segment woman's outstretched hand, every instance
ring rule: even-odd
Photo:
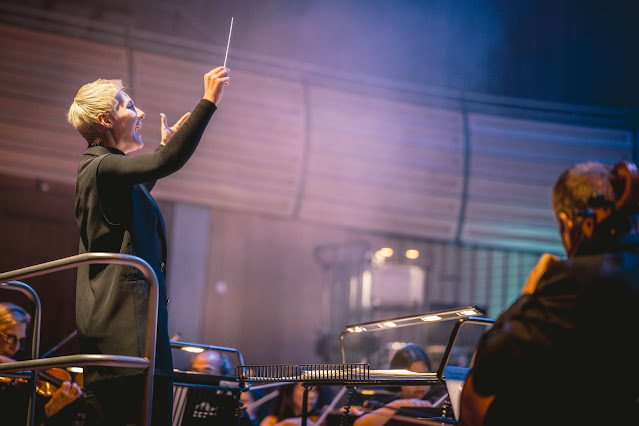
[[[166,145],[172,137],[180,128],[186,121],[189,117],[191,113],[187,111],[173,126],[169,127],[167,121],[165,114],[161,112],[161,145]]]
[[[212,70],[204,75],[204,90],[205,88],[204,98],[212,102],[217,106],[222,98],[224,87],[230,83],[229,70],[228,68],[220,66]]]

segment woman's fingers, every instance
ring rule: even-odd
[[[180,118],[172,128],[173,131],[177,131],[187,120],[190,117],[191,113],[189,112],[187,112]]]
[[[78,383],[73,383],[72,386],[72,394],[75,398],[79,397],[82,393],[82,392],[81,388],[76,384]]]
[[[187,112],[171,127],[169,127],[165,114],[161,113],[161,144],[166,145],[172,137],[188,119],[191,113]]]
[[[218,67],[205,74],[204,79],[205,93],[204,98],[212,102],[217,105],[221,101],[224,87],[230,84],[229,69],[225,67]]]

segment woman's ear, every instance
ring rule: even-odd
[[[110,128],[113,126],[113,120],[114,122],[112,115],[108,113],[100,113],[97,118],[98,123],[105,127]]]

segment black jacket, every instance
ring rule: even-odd
[[[636,333],[639,323],[639,235],[631,234],[621,238],[612,250],[601,254],[576,257],[552,264],[542,278],[533,294],[521,296],[499,317],[494,325],[483,337],[478,346],[474,367],[475,390],[482,395],[495,394],[495,398],[486,415],[485,425],[639,424],[639,364],[636,359]]]
[[[88,148],[79,164],[75,196],[76,216],[81,236],[79,252],[110,252],[137,256],[148,262],[155,272],[159,282],[159,308],[155,374],[172,376],[172,361],[168,335],[167,296],[165,277],[167,254],[166,236],[161,212],[149,192],[156,179],[169,175],[183,166],[193,153],[216,107],[203,99],[193,111],[192,115],[166,146],[151,154],[128,157],[117,149],[98,146]],[[132,266],[110,264],[106,265],[84,265],[78,268],[76,292],[76,319],[81,352],[87,353],[144,356],[145,324],[148,299],[148,285],[142,273]],[[85,384],[116,377],[144,373],[135,369],[96,367],[86,367],[84,377]]]

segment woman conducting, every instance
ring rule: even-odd
[[[143,146],[140,130],[145,116],[125,91],[121,81],[100,79],[80,87],[68,112],[67,119],[87,141],[88,147],[81,158],[78,170],[75,197],[76,217],[80,232],[80,252],[110,252],[137,256],[148,262],[155,272],[159,282],[159,304],[152,418],[152,425],[170,425],[172,410],[172,362],[168,334],[165,278],[167,246],[162,215],[150,192],[156,181],[179,170],[191,157],[222,97],[224,87],[230,83],[229,69],[219,66],[204,75],[204,96],[192,112],[186,114],[173,126],[169,127],[165,116],[161,115],[161,145],[152,153],[134,156],[129,155]],[[106,265],[85,265],[78,268],[76,292],[76,319],[81,352],[143,357],[148,296],[148,284],[140,271],[130,266],[110,264]],[[124,368],[86,367],[84,374],[84,382],[87,393],[88,424],[127,425],[138,423],[144,388],[144,371]]]

